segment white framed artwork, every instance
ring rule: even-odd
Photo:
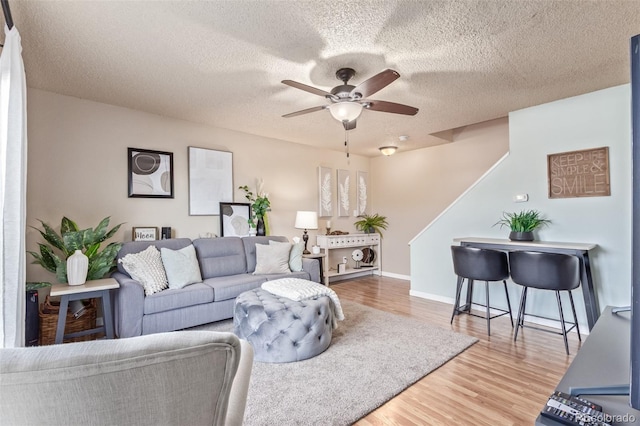
[[[332,170],[331,168],[319,166],[318,168],[319,184],[319,196],[318,217],[329,217],[333,216],[333,191]]]
[[[232,152],[222,151],[193,147],[188,147],[189,169],[189,215],[220,215],[220,202],[233,202],[232,161]]]
[[[368,172],[361,171],[357,171],[356,177],[357,179],[356,185],[357,199],[357,211],[358,215],[363,215],[367,213],[368,203]]]
[[[339,217],[348,217],[350,210],[350,199],[349,195],[350,191],[350,174],[348,170],[338,169],[337,172],[337,208]]]

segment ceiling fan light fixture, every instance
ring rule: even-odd
[[[379,149],[383,155],[388,156],[392,155],[396,152],[397,148],[396,146],[382,146],[384,147],[380,147]]]
[[[350,122],[358,118],[362,112],[363,108],[362,104],[355,102],[345,101],[343,102],[337,102],[332,104],[328,108],[333,118],[341,122],[345,121]]]

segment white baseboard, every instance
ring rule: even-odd
[[[381,275],[385,277],[409,281],[411,280],[411,277],[408,275],[398,274],[389,272],[381,271]]]

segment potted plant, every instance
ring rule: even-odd
[[[511,231],[508,238],[513,241],[534,241],[533,230],[552,222],[550,220],[544,219],[539,211],[535,210],[524,210],[518,213],[512,212],[511,213],[503,212],[503,216],[494,226],[499,224],[501,228],[504,226],[509,227]]]
[[[89,228],[81,230],[75,222],[63,216],[60,228],[60,234],[56,233],[51,226],[40,220],[43,230],[37,229],[48,244],[39,243],[39,252],[28,251],[35,259],[33,263],[43,266],[46,270],[55,273],[59,282],[67,282],[67,266],[66,259],[77,250],[82,251],[88,258],[87,280],[101,279],[111,272],[116,265],[115,258],[122,244],[111,242],[100,252],[101,243],[110,238],[117,232],[121,225],[120,224],[107,231],[110,217],[104,218],[95,229]]]
[[[382,237],[382,229],[386,230],[388,225],[387,218],[376,213],[372,215],[364,214],[357,217],[362,218],[354,223],[354,224],[358,230],[367,233],[379,233]]]
[[[255,228],[257,227],[257,235],[262,236],[267,235],[267,226],[265,222],[266,217],[265,216],[270,209],[270,202],[267,194],[262,191],[263,181],[258,179],[256,194],[251,191],[247,185],[241,186],[238,189],[245,191],[245,198],[250,201],[252,210],[257,223],[254,223],[252,219],[248,220],[250,227]]]

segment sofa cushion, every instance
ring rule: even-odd
[[[203,279],[228,276],[239,274],[244,274],[247,272],[244,249],[242,239],[238,237],[222,237],[220,238],[205,238],[193,240],[193,244],[195,248],[200,265],[201,273]]]
[[[256,244],[256,266],[253,274],[263,274],[286,273],[290,273],[289,264],[289,259],[291,248],[291,244],[287,243],[277,243],[273,245]]]
[[[217,302],[236,298],[240,293],[260,287],[261,284],[267,280],[266,276],[256,276],[249,274],[239,274],[239,275],[224,277],[217,277],[206,279],[202,282],[206,285],[212,287],[214,294],[214,301]]]
[[[172,239],[152,241],[139,241],[125,242],[118,252],[117,259],[118,260],[130,253],[137,253],[142,251],[153,245],[160,251],[163,247],[175,250],[179,250],[191,244],[191,240],[187,238],[179,238],[177,239]],[[117,265],[118,271],[129,276],[130,276],[124,268],[122,264],[118,262]]]
[[[199,265],[193,245],[191,245],[179,250],[173,250],[162,247],[161,252],[162,261],[167,277],[169,289],[180,289],[190,284],[197,283],[202,281]]]
[[[128,274],[142,285],[146,296],[149,296],[168,288],[167,278],[160,254],[156,247],[151,245],[141,252],[135,253],[130,253],[118,260],[118,263],[123,266]]]
[[[213,289],[209,286],[201,283],[197,283],[185,287],[181,289],[168,289],[144,298],[144,315],[168,311],[200,304],[212,303],[214,299],[214,294]]]
[[[268,245],[270,241],[288,242],[287,238],[282,236],[256,236],[254,237],[246,237],[242,238],[246,259],[246,265],[247,267],[246,272],[251,273],[255,272],[256,262],[256,244],[261,244]]]

